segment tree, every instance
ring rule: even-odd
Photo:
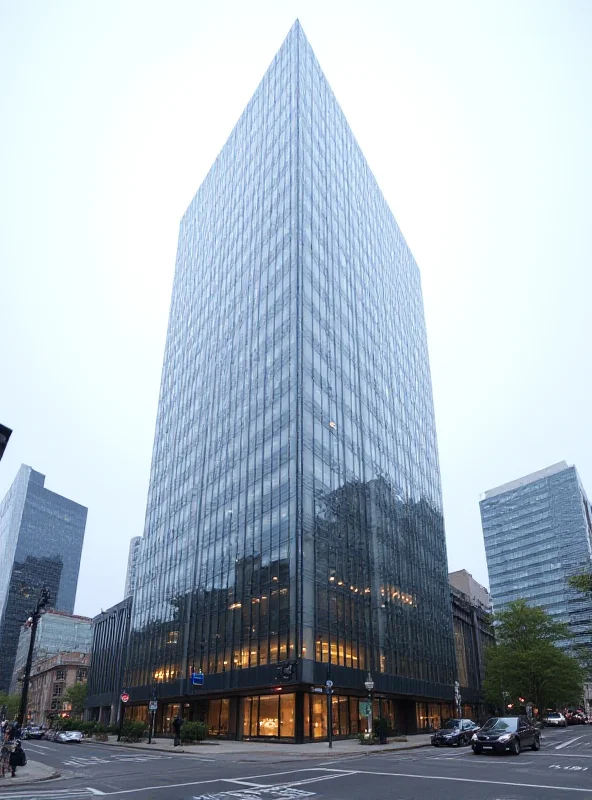
[[[86,683],[76,683],[68,688],[65,693],[64,699],[71,704],[72,713],[81,717],[84,709],[84,702],[87,696],[88,687]]]
[[[20,695],[9,695],[5,693],[0,693],[0,711],[4,708],[5,717],[10,720],[13,720],[18,714],[20,702]]]
[[[584,594],[592,594],[592,573],[581,573],[583,574],[578,574],[568,577],[567,582],[570,587]]]
[[[484,690],[487,700],[506,711],[508,703],[514,707],[525,702],[531,702],[542,714],[550,706],[559,707],[580,702],[583,688],[584,672],[577,659],[556,644],[572,637],[567,625],[553,621],[541,608],[528,606],[524,599],[509,603],[507,608],[495,616],[497,644],[489,647],[485,653],[485,671]]]

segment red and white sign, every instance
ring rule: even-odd
[[[127,703],[129,701],[130,697],[128,693],[124,692],[121,694],[121,698],[120,698],[123,703]]]

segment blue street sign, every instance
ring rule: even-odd
[[[204,684],[204,675],[201,671],[197,673],[193,672],[191,676],[191,681],[192,685],[203,686]]]

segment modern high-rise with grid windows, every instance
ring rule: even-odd
[[[419,269],[300,27],[296,22],[185,214],[181,226],[155,436],[146,518],[134,595],[125,688],[131,693],[131,717],[144,717],[153,692],[160,700],[156,729],[166,729],[176,713],[207,720],[211,733],[235,737],[276,737],[301,741],[327,737],[327,698],[317,690],[331,677],[334,735],[353,735],[368,725],[365,682],[369,671],[374,681],[374,718],[384,717],[391,730],[413,731],[453,714],[454,648],[435,425]],[[194,685],[190,676],[202,673],[205,683]]]

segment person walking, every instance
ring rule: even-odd
[[[4,778],[10,766],[10,751],[8,735],[6,734],[2,738],[0,749],[0,777]]]
[[[26,758],[20,739],[15,739],[13,745],[12,750],[9,756],[9,763],[11,771],[11,777],[16,777],[16,771],[17,767],[26,765]]]
[[[173,721],[172,726],[175,734],[174,739],[174,747],[181,745],[181,728],[183,721],[178,713]]]

